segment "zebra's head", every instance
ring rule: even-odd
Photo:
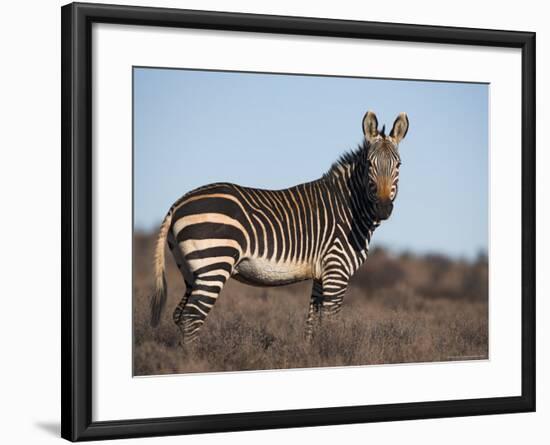
[[[407,134],[409,123],[406,113],[400,113],[396,119],[389,135],[385,135],[385,125],[380,132],[378,126],[378,121],[374,112],[368,110],[363,120],[363,129],[365,138],[369,145],[366,157],[367,166],[366,185],[367,196],[372,204],[377,218],[383,220],[389,218],[393,209],[393,202],[396,198],[398,189],[399,169],[401,162],[398,147],[400,142]]]

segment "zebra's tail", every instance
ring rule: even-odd
[[[158,326],[162,312],[166,302],[167,294],[167,286],[165,276],[165,245],[168,232],[171,226],[172,218],[172,210],[171,208],[161,225],[155,251],[154,265],[155,269],[156,292],[152,295],[150,304],[151,314],[150,322],[153,327]]]

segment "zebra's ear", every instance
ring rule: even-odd
[[[379,134],[378,129],[378,121],[375,113],[371,111],[367,111],[363,119],[363,130],[365,137],[368,142],[372,142]]]
[[[409,121],[406,113],[402,112],[398,116],[395,121],[392,129],[390,133],[390,137],[391,137],[395,140],[398,145],[402,139],[404,139],[408,131],[409,125]]]

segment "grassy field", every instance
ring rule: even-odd
[[[354,277],[348,290],[339,320],[324,324],[312,344],[305,343],[303,336],[311,289],[311,282],[276,288],[255,288],[229,280],[203,327],[198,342],[180,347],[180,333],[172,321],[172,311],[184,293],[184,284],[169,252],[167,258],[168,302],[159,326],[154,329],[149,326],[149,297],[153,291],[152,259],[155,235],[137,233],[134,237],[134,295],[133,307],[134,333],[134,375],[295,368],[484,359],[488,357],[488,268],[485,256],[473,262],[455,261],[439,256],[392,255],[381,249],[374,250],[365,264]]]

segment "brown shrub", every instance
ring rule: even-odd
[[[230,279],[208,318],[197,341],[184,347],[180,345],[180,333],[171,320],[171,312],[185,291],[184,283],[171,259],[167,259],[168,302],[160,324],[155,330],[149,326],[149,297],[153,290],[152,263],[153,235],[136,234],[134,244],[134,296],[133,301],[134,375],[340,366],[476,359],[488,358],[488,325],[487,260],[483,257],[472,263],[435,256],[393,255],[382,249],[375,250],[350,284],[340,317],[336,320],[325,320],[311,345],[303,339],[311,286],[308,282],[277,288],[253,288]]]

